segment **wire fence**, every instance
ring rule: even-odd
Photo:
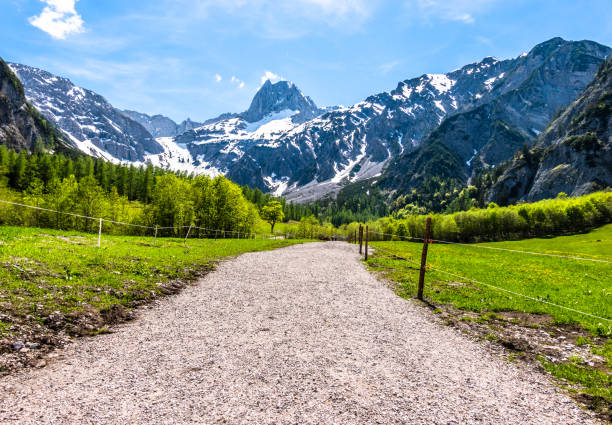
[[[438,243],[442,244],[466,246],[468,247],[503,251],[526,254],[562,258],[583,261],[588,261],[606,263],[612,264],[612,260],[588,258],[575,256],[554,254],[520,250],[506,248],[485,246],[486,245],[464,243],[448,241],[436,239],[429,239],[430,243]],[[370,231],[370,233],[399,239],[400,241],[417,242],[421,242],[425,239],[414,237],[408,237],[400,235]]]
[[[502,292],[507,293],[537,302],[546,304],[569,311],[605,321],[612,324],[612,320],[575,309],[538,298],[523,294],[510,290],[491,284],[450,272],[440,268],[429,265],[425,267],[429,270],[432,270],[455,277],[460,279],[489,287]],[[397,254],[391,251],[383,249],[379,247],[374,247],[374,250],[384,252],[400,260],[409,262],[420,267],[420,263]]]
[[[419,262],[413,259],[404,257],[395,252],[377,246],[373,246],[374,252],[378,251],[387,255],[394,259],[404,261],[416,265],[420,269],[424,267],[428,270],[435,271],[461,280],[465,282],[469,282],[488,287],[497,291],[502,292],[567,311],[609,323],[612,323],[612,319],[601,316],[576,309],[549,301],[542,298],[528,295],[475,279],[445,270],[439,266],[433,266],[425,261]],[[466,246],[477,248],[490,249],[530,255],[537,255],[582,261],[590,261],[610,264],[612,261],[599,259],[594,259],[568,255],[561,255],[510,249],[484,246],[482,245],[459,243],[432,239],[427,239],[427,243],[435,243]],[[371,231],[368,233],[394,237],[401,241],[420,241],[425,242],[426,238],[417,238]]]
[[[188,229],[184,234],[185,242],[191,236],[192,238],[225,239],[292,239],[296,237],[292,232],[280,233],[265,233],[249,231],[243,231],[220,229],[215,229],[193,225],[175,226],[143,225],[112,220],[100,217],[92,217],[84,215],[42,207],[9,201],[4,200],[0,200],[0,203],[20,207],[78,218],[85,220],[90,220],[98,224],[98,246],[101,246],[101,239],[103,232],[103,223],[140,229],[148,231],[155,241],[159,237],[184,237],[180,230]]]

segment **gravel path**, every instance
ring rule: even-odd
[[[62,356],[42,369],[26,371],[0,380],[0,423],[65,423],[152,424],[158,423],[301,424],[405,423],[412,424],[597,424],[567,397],[557,392],[542,374],[527,371],[490,354],[485,347],[436,322],[430,311],[398,297],[360,265],[354,247],[339,243],[318,243],[289,247],[281,250],[247,254],[225,263],[197,284],[142,311],[136,321],[117,328],[115,333],[81,340],[62,351]]]

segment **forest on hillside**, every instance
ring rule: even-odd
[[[61,154],[30,154],[24,151],[17,153],[0,145],[0,192],[2,199],[57,211],[53,213],[1,204],[0,224],[26,225],[90,231],[94,225],[93,221],[64,214],[69,213],[90,217],[102,217],[109,220],[144,226],[154,226],[173,227],[177,236],[185,233],[184,226],[194,225],[208,228],[248,233],[252,230],[258,215],[257,207],[246,199],[240,187],[223,177],[211,178],[203,176],[193,177],[170,172],[150,166],[140,167],[118,165],[84,156],[68,157]],[[114,227],[104,230],[123,234],[143,232],[138,227],[120,228]]]

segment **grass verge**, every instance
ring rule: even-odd
[[[536,362],[607,420],[612,419],[612,323],[498,290],[487,284],[604,318],[612,319],[612,264],[535,255],[479,248],[473,246],[432,244],[429,248],[428,265],[425,288],[425,298],[436,308],[444,311],[444,320],[481,338],[502,345],[513,352],[512,359],[519,358]],[[586,234],[552,238],[481,244],[485,246],[607,260],[612,259],[612,225],[607,225]],[[368,265],[370,269],[381,273],[394,283],[396,291],[402,297],[413,297],[416,293],[422,244],[407,242],[372,242],[371,246],[380,250],[369,257]],[[447,271],[463,277],[453,276],[433,269]],[[398,258],[403,257],[413,262]]]

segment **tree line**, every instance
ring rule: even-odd
[[[432,218],[431,238],[453,242],[472,242],[508,240],[550,236],[584,232],[596,227],[612,222],[612,192],[608,190],[579,197],[569,197],[561,192],[557,198],[530,203],[519,203],[511,206],[501,207],[492,202],[486,209],[473,207],[468,210],[447,214],[429,214],[419,213],[411,215],[392,215],[366,223],[372,232],[371,240],[398,240],[423,237],[425,230],[425,223],[428,216]],[[351,238],[360,223],[350,223],[342,227],[345,236]]]

